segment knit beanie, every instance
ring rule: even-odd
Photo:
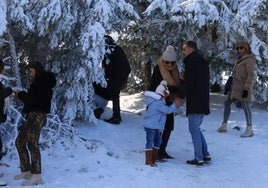
[[[35,62],[31,62],[29,65],[29,68],[32,68],[36,70],[36,74],[39,75],[43,73],[44,72],[45,72],[44,66],[40,63],[42,62],[36,61]]]
[[[170,93],[167,86],[167,81],[166,80],[162,80],[156,89],[156,91],[155,92],[160,95],[164,96],[164,90],[168,95]]]
[[[175,51],[173,46],[170,45],[168,46],[167,47],[162,56],[162,57],[164,61],[173,62],[177,60],[177,55]]]

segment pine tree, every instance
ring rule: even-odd
[[[267,90],[268,76],[267,74],[268,70],[267,66],[268,54],[268,41],[267,30],[268,22],[267,17],[268,11],[267,0],[248,0],[244,1],[226,0],[221,1],[215,0],[154,0],[152,1],[147,1],[149,4],[143,14],[143,19],[135,24],[129,30],[129,34],[135,39],[141,38],[140,45],[146,44],[147,48],[157,52],[161,55],[161,53],[166,46],[170,44],[176,46],[180,49],[182,42],[186,40],[192,40],[196,41],[200,51],[209,59],[211,70],[211,83],[221,83],[223,73],[231,71],[233,64],[233,60],[236,53],[235,46],[238,41],[244,40],[249,42],[252,48],[253,53],[258,57],[256,92],[255,96],[258,102],[267,101]],[[134,40],[136,44],[137,46],[137,40]]]
[[[103,72],[99,65],[105,53],[104,42],[104,35],[113,31],[121,30],[128,24],[130,20],[138,18],[138,16],[131,5],[122,0],[102,0],[98,1],[84,0],[80,1],[72,0],[55,0],[41,1],[37,0],[27,1],[9,0],[6,5],[6,13],[7,26],[15,40],[18,57],[20,64],[26,64],[30,61],[38,60],[45,64],[46,69],[53,71],[57,76],[57,85],[55,92],[52,111],[58,114],[64,119],[72,120],[76,118],[86,120],[90,119],[93,97],[93,91],[92,82],[96,81],[105,84]]]

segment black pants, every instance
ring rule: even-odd
[[[173,131],[174,125],[174,114],[172,113],[173,114],[168,114],[167,117],[164,130],[162,136],[162,141],[160,147],[160,151],[165,151],[171,134],[172,129]]]
[[[113,109],[113,117],[118,118],[120,118],[121,117],[120,112],[121,111],[120,106],[120,90],[118,87],[117,90],[112,93],[112,97],[111,101],[112,99]]]
[[[121,88],[126,84],[118,83],[113,83],[115,84],[110,84],[106,87],[108,88],[103,88],[99,85],[95,85],[94,87],[96,94],[102,97],[107,100],[111,100],[112,102],[113,108],[112,106],[113,113],[113,117],[117,118],[121,118],[120,113],[121,109],[120,108],[120,94]]]
[[[169,140],[171,134],[171,130],[164,130],[162,136],[162,141],[160,147],[160,151],[165,151]]]

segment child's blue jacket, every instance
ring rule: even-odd
[[[150,93],[152,91],[146,91],[145,96],[145,102],[147,106],[147,110],[145,114],[143,124],[145,128],[155,129],[159,129],[161,132],[164,128],[164,127],[166,120],[166,115],[172,113],[176,111],[176,107],[175,103],[169,106],[166,105],[165,102],[161,96],[159,95],[159,97],[153,97],[158,95],[154,92],[152,92],[154,96],[146,95],[146,93]]]

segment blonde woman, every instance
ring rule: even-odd
[[[180,76],[179,74],[179,70],[176,63],[177,59],[177,54],[173,46],[169,45],[165,50],[162,55],[158,60],[157,64],[154,68],[150,83],[150,89],[151,91],[155,91],[157,87],[163,79],[167,81],[168,90],[170,91],[170,96],[166,99],[166,103],[167,105],[171,105],[174,101],[175,98],[178,93],[178,89],[181,84]],[[162,140],[158,154],[159,159],[161,160],[165,158],[173,158],[166,152],[166,148],[168,143],[171,132],[174,128],[174,113],[171,113],[166,116],[166,120],[164,129],[162,137]]]

